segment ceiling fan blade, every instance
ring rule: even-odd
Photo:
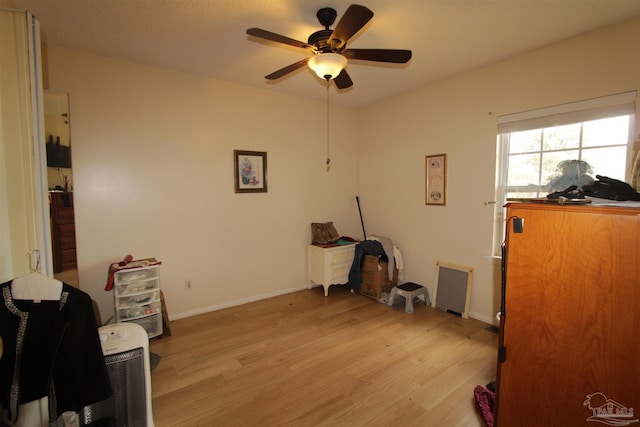
[[[373,12],[364,6],[352,4],[346,11],[336,26],[328,41],[329,46],[333,49],[339,49],[343,47],[349,39],[361,29],[373,16]]]
[[[284,76],[296,70],[305,66],[310,58],[306,58],[304,59],[274,72],[264,77],[269,80],[275,80]]]
[[[265,30],[257,28],[250,28],[245,32],[249,35],[267,40],[276,42],[304,49],[309,49],[313,50],[314,48],[308,44],[288,37],[284,36]]]
[[[345,69],[341,69],[343,70],[334,78],[334,81],[336,85],[339,89],[344,89],[353,86],[353,82],[348,74]]]
[[[344,56],[350,59],[363,60],[393,63],[406,63],[411,59],[412,53],[410,50],[391,49],[345,49],[342,53]]]

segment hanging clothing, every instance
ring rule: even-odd
[[[388,276],[390,280],[394,277],[394,269],[398,269],[398,281],[403,283],[403,268],[404,270],[402,255],[400,249],[392,242],[390,238],[382,236],[372,235],[366,239],[380,241],[386,254],[389,259],[388,265]]]
[[[398,282],[400,283],[404,282],[404,278],[403,273],[404,265],[401,250],[395,245],[394,244],[393,249],[393,250],[395,265],[398,270]]]
[[[397,267],[394,256],[395,252],[394,251],[394,246],[392,241],[390,238],[383,236],[373,235],[367,238],[371,240],[376,240],[380,241],[387,256],[389,260],[387,265],[388,269],[388,276],[390,280],[394,277],[394,268]]]
[[[376,240],[365,240],[355,245],[354,259],[348,276],[348,285],[355,293],[359,293],[361,281],[360,274],[365,255],[371,255],[379,257],[380,261],[388,262],[389,259],[384,250],[381,242]]]
[[[11,281],[0,284],[0,293],[2,300],[0,307],[0,335],[3,341],[3,354],[0,360],[0,407],[8,409],[10,419],[14,423],[18,418],[18,405],[48,396],[49,405],[49,421],[53,422],[65,411],[79,412],[82,407],[107,399],[113,394],[98,334],[92,301],[88,294],[64,283],[59,301],[14,300],[11,291]]]

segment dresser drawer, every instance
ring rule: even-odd
[[[330,266],[337,266],[342,264],[346,264],[351,265],[353,261],[354,251],[352,247],[348,247],[343,250],[328,253],[328,261],[327,261]]]
[[[349,264],[344,264],[340,266],[336,266],[331,269],[330,278],[329,276],[328,282],[331,284],[343,284],[348,282],[348,275],[351,268],[351,263],[347,263]]]

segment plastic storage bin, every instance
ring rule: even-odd
[[[114,273],[114,303],[116,322],[134,322],[140,324],[147,332],[150,338],[157,336],[162,334],[162,308],[160,288],[159,265],[153,265],[142,267],[119,270]]]

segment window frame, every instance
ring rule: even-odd
[[[508,192],[507,183],[510,157],[509,146],[511,133],[527,130],[542,129],[570,124],[581,123],[601,119],[629,115],[625,177],[627,181],[631,173],[633,161],[633,136],[635,119],[636,91],[623,93],[550,107],[506,115],[498,117],[498,130],[496,140],[496,200],[494,216],[494,226],[492,250],[492,256],[501,257],[501,247],[504,239],[505,211],[506,196]],[[574,149],[580,151],[580,157],[584,148],[581,134],[579,147]],[[558,150],[546,150],[540,146],[540,155]],[[541,184],[536,186],[535,192],[544,191]]]

